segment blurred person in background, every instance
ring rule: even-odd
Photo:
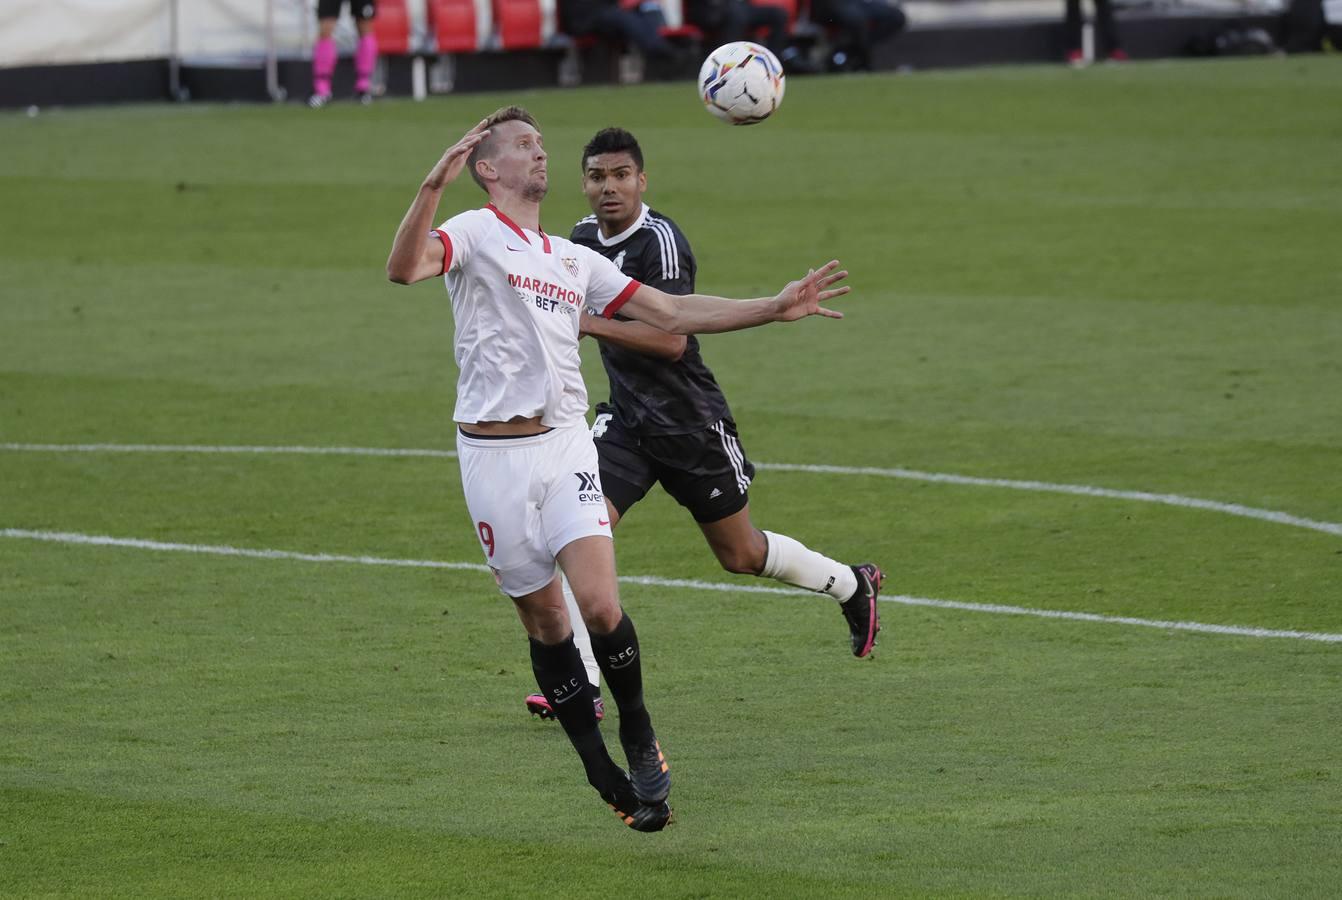
[[[1342,4],[1335,0],[1327,5],[1321,0],[1291,0],[1287,9],[1284,21],[1285,31],[1284,48],[1287,53],[1323,52],[1325,36],[1334,48],[1342,49]]]
[[[835,28],[840,32],[828,62],[830,71],[869,71],[871,67],[871,55],[875,45],[893,38],[906,27],[907,19],[902,9],[883,0],[815,0],[812,6],[812,17],[815,22]]]
[[[1115,22],[1112,0],[1092,0],[1095,7],[1095,57],[1115,62],[1127,61],[1129,57],[1121,47]],[[1065,0],[1065,35],[1067,43],[1066,62],[1073,67],[1085,66],[1087,61],[1083,49],[1081,0]]]
[[[332,81],[338,57],[336,44],[333,35],[343,6],[348,5],[355,20],[359,35],[355,56],[355,93],[362,104],[372,103],[370,85],[378,54],[377,40],[373,32],[373,20],[376,13],[376,0],[318,0],[316,13],[318,21],[319,36],[314,46],[312,59],[313,91],[308,104],[312,109],[320,109],[329,103],[332,97]]]
[[[570,36],[579,37],[591,35],[613,43],[623,42],[634,46],[648,59],[684,62],[684,53],[661,35],[659,29],[666,23],[660,4],[654,0],[647,0],[635,8],[624,8],[618,0],[560,0],[559,6],[561,29]]]
[[[810,74],[819,70],[799,49],[790,45],[788,13],[782,6],[745,0],[689,0],[686,9],[686,20],[708,34],[716,45],[753,38],[758,30],[765,29],[764,44],[779,58],[788,74]]]

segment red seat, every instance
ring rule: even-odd
[[[472,52],[480,49],[480,24],[475,0],[427,0],[426,11],[429,30],[433,36],[438,51],[444,53]],[[379,16],[382,11],[379,3]]]
[[[409,52],[411,27],[409,13],[406,6],[406,0],[380,0],[373,22],[373,32],[377,40],[379,53],[385,55],[404,55]]]
[[[494,15],[501,49],[532,49],[542,47],[553,33],[553,15],[547,27],[547,17],[539,0],[494,0]]]

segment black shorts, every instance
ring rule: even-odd
[[[747,490],[755,472],[754,466],[744,455],[733,419],[725,418],[702,431],[684,435],[639,436],[621,427],[607,404],[599,404],[593,434],[599,457],[601,481],[605,495],[621,516],[658,483],[700,523],[712,523],[740,511],[748,502]]]
[[[376,0],[318,0],[316,15],[318,19],[327,19],[336,18],[340,16],[342,6],[348,4],[354,19],[362,21],[374,18],[376,11]]]

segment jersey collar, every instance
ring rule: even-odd
[[[500,210],[491,202],[484,208],[490,211],[504,224],[514,231],[521,239],[529,244],[531,243],[526,234],[514,221]],[[542,240],[543,252],[548,254],[552,251],[548,237],[543,230],[538,227],[538,232]],[[644,206],[645,213],[648,207]]]
[[[601,245],[608,247],[621,243],[630,237],[633,233],[644,225],[650,210],[645,202],[641,207],[640,214],[630,226],[622,232],[609,238],[604,237],[598,222],[596,235]]]

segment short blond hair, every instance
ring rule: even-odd
[[[521,121],[539,131],[539,123],[525,108],[514,105],[498,109],[487,118],[485,124],[487,129],[492,129],[501,124],[511,121]],[[494,135],[492,134],[474,147],[466,163],[472,177],[481,188],[487,191],[487,186],[476,170],[476,163],[482,158],[491,158],[496,145]]]

